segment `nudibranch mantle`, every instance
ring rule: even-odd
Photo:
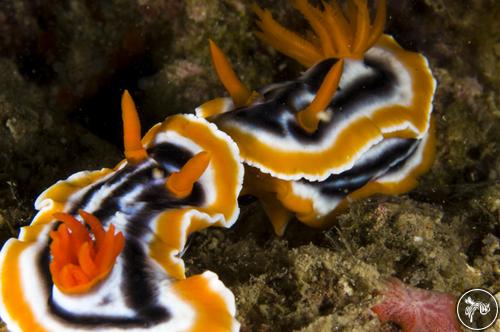
[[[284,180],[298,180],[303,178],[312,181],[323,181],[332,174],[338,174],[350,169],[364,153],[387,137],[401,137],[422,138],[428,130],[436,84],[425,58],[419,54],[403,50],[390,36],[384,35],[364,56],[363,60],[345,59],[344,68],[338,89],[329,106],[322,115],[317,132],[311,134],[303,130],[297,122],[295,114],[311,103],[329,68],[335,63],[336,59],[326,59],[315,65],[296,80],[272,84],[257,90],[259,96],[249,107],[233,108],[230,100],[219,101],[217,106],[213,101],[197,108],[197,116],[217,113],[209,118],[237,142],[245,163],[258,168],[263,172]],[[213,108],[218,106],[219,110],[214,113]]]
[[[124,160],[113,169],[79,172],[52,186],[40,195],[35,204],[39,211],[30,225],[22,229],[18,239],[9,239],[0,252],[0,315],[11,331],[199,331],[236,331],[240,328],[235,318],[235,301],[233,295],[211,271],[185,279],[183,262],[181,258],[188,236],[195,231],[214,225],[228,227],[236,221],[239,211],[237,200],[242,185],[243,171],[238,148],[228,135],[218,130],[215,125],[192,115],[176,115],[153,127],[143,138],[142,143],[147,152],[147,158],[133,163]],[[107,277],[85,293],[69,294],[61,290],[53,282],[48,267],[51,257],[49,233],[61,225],[53,215],[62,212],[78,218],[78,210],[83,210],[99,219],[105,230],[112,225],[126,238],[124,247]],[[165,184],[166,179],[202,150],[210,153],[210,162],[188,196],[180,198],[169,192]]]
[[[391,195],[402,194],[414,188],[417,184],[417,178],[429,169],[434,159],[434,149],[435,141],[432,127],[429,132],[420,140],[414,139],[392,138],[386,139],[372,148],[349,170],[337,175],[332,175],[324,181],[312,182],[304,180],[290,182],[291,189],[285,197],[278,196],[283,204],[290,210],[294,212],[294,197],[310,203],[311,207],[309,211],[296,211],[298,219],[307,224],[314,227],[324,227],[334,221],[331,217],[337,214],[353,201],[370,196],[377,193]]]

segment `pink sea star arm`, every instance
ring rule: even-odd
[[[379,318],[381,322],[393,322],[400,326],[404,332],[461,332],[455,313],[455,299],[452,295],[440,292],[426,290],[406,285],[396,278],[390,278],[386,284],[386,289],[382,292],[383,301],[371,308]]]

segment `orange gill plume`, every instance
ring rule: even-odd
[[[386,0],[378,0],[374,22],[371,23],[367,0],[348,0],[345,10],[334,0],[330,2],[323,1],[323,11],[309,4],[307,0],[293,0],[294,6],[307,20],[315,34],[312,39],[306,39],[287,29],[274,20],[270,12],[254,4],[253,9],[259,19],[257,23],[261,31],[257,32],[258,37],[282,53],[296,60],[308,68],[323,59],[332,57],[337,58],[351,58],[358,59],[362,58],[364,53],[376,43],[383,31],[386,18]]]
[[[128,162],[134,163],[139,162],[147,158],[147,153],[142,144],[141,139],[141,127],[140,122],[134,102],[128,91],[126,89],[122,96],[121,102],[123,126],[124,144],[125,156]]]
[[[192,191],[194,183],[201,177],[209,165],[210,159],[210,153],[206,151],[202,151],[197,154],[187,161],[179,171],[171,174],[166,181],[166,186],[169,191],[173,193],[176,197],[181,198],[187,197]]]
[[[115,233],[114,225],[110,224],[108,230],[104,230],[100,222],[95,216],[80,209],[79,213],[92,232],[90,233],[87,227],[70,214],[64,213],[55,213],[53,217],[62,222],[58,229],[50,232],[50,236],[52,240],[50,247],[52,258],[50,265],[50,270],[54,283],[61,292],[72,294],[77,294],[86,292],[109,274],[113,267],[117,257],[124,247],[124,237],[121,232]]]

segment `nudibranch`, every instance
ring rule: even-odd
[[[141,139],[140,126],[134,104],[129,94],[125,92],[122,99],[122,110],[124,125],[125,159],[114,168],[79,172],[53,185],[40,195],[35,204],[38,212],[30,225],[21,229],[18,239],[9,239],[0,252],[0,315],[11,331],[197,331],[238,331],[239,325],[235,318],[235,297],[211,271],[185,278],[182,257],[188,236],[194,232],[212,226],[230,227],[240,214],[237,199],[243,182],[243,170],[237,146],[228,135],[217,129],[215,125],[192,115],[175,115],[156,125]]]
[[[254,91],[244,86],[234,72],[221,50],[211,41],[210,46],[215,71],[231,98],[217,98],[198,107],[197,115],[207,118],[232,137],[239,146],[241,155],[248,169],[244,191],[260,198],[278,234],[283,232],[292,211],[302,221],[312,226],[325,227],[349,201],[376,193],[401,193],[410,190],[416,184],[416,177],[428,169],[433,158],[434,140],[431,124],[432,103],[436,85],[427,61],[421,54],[404,50],[391,36],[383,34],[386,12],[385,0],[378,1],[375,17],[371,23],[369,8],[365,0],[348,0],[346,9],[334,2],[323,2],[323,9],[315,8],[305,0],[296,0],[292,3],[303,15],[314,31],[309,38],[303,38],[285,28],[275,21],[270,12],[255,5],[254,10],[258,17],[258,37],[286,55],[290,56],[308,68],[298,79],[268,85]]]

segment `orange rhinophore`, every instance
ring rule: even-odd
[[[234,105],[238,107],[246,105],[252,93],[239,79],[221,49],[211,40],[209,40],[212,62],[216,72],[220,80],[230,95],[233,101]]]
[[[313,101],[303,110],[297,113],[296,116],[299,123],[305,130],[311,133],[316,131],[320,120],[319,117],[320,113],[324,111],[329,105],[338,87],[342,73],[344,62],[342,58],[330,69],[320,87]]]
[[[147,153],[142,144],[141,139],[141,126],[135,105],[128,91],[125,90],[122,96],[121,104],[122,110],[122,115],[124,134],[124,146],[126,159],[130,162],[137,162],[147,158]]]
[[[71,215],[66,213],[55,213],[54,217],[62,222],[58,229],[50,232],[50,236],[52,240],[50,247],[52,258],[50,269],[54,283],[64,293],[73,294],[84,293],[90,289],[109,274],[113,267],[117,257],[123,249],[125,240],[121,232],[115,233],[115,226],[111,224],[106,232],[100,222],[95,216],[80,209],[79,214],[92,231],[92,235],[84,225]]]
[[[309,67],[321,60],[329,57],[361,59],[367,50],[375,44],[383,33],[386,17],[386,0],[379,0],[375,18],[371,25],[367,2],[363,0],[349,0],[345,11],[334,1],[329,3],[323,2],[323,10],[311,6],[307,0],[296,0],[292,3],[302,14],[310,24],[316,36],[316,40],[310,41],[285,28],[274,20],[270,12],[255,5],[252,7],[260,20],[257,24],[262,31],[257,32],[258,37],[286,55]]]
[[[178,198],[183,198],[187,196],[191,193],[194,184],[203,174],[207,168],[209,164],[210,160],[210,155],[207,151],[202,151],[194,156],[189,160],[186,163],[179,171],[174,173],[169,176],[166,182],[166,186],[168,190],[175,194]]]

